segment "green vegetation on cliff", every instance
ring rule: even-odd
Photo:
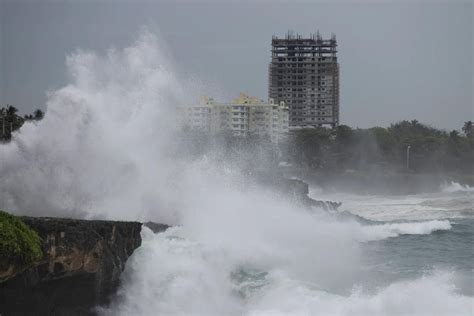
[[[43,255],[40,244],[40,239],[37,233],[31,229],[18,218],[0,210],[0,260],[4,263],[14,263],[24,265],[28,265],[42,258]]]

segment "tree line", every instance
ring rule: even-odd
[[[42,110],[38,109],[33,112],[33,114],[27,114],[23,116],[18,115],[18,109],[10,104],[0,108],[0,141],[6,141],[10,140],[13,132],[17,130],[27,121],[38,121],[44,118],[44,113]]]
[[[318,128],[296,130],[292,132],[289,137],[285,154],[288,161],[296,165],[314,169],[337,170],[364,170],[379,168],[389,171],[444,172],[467,172],[472,173],[474,169],[474,133],[472,121],[465,122],[461,129],[462,133],[456,130],[448,131],[437,129],[414,120],[410,121],[405,120],[390,125],[388,128],[378,127],[363,129],[340,125],[334,129]]]
[[[213,135],[204,131],[186,131],[179,138],[183,143],[178,146],[183,152],[179,154],[183,156],[199,157],[213,153],[222,161],[237,163],[245,169],[273,168],[283,160],[294,166],[312,171],[333,172],[360,171],[360,172],[379,171],[390,173],[410,172],[429,173],[435,172],[472,174],[474,169],[474,130],[471,121],[465,122],[460,131],[455,130],[449,131],[434,128],[415,120],[409,121],[405,120],[392,124],[388,127],[352,128],[346,125],[340,125],[333,129],[321,127],[291,130],[285,142],[277,144],[271,143],[270,137],[251,135],[244,138],[232,136],[232,132],[223,132]]]

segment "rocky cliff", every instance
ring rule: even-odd
[[[41,245],[44,256],[39,260],[27,267],[20,268],[10,265],[0,265],[0,273],[2,277],[0,281],[0,315],[94,315],[93,306],[107,304],[110,297],[118,287],[120,274],[123,270],[127,259],[141,243],[140,233],[142,224],[137,222],[95,221],[51,218],[42,218],[22,217],[23,222],[36,231],[41,239]],[[167,226],[158,224],[157,230],[164,230]]]

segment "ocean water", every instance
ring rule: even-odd
[[[152,315],[156,312],[171,315],[473,315],[474,230],[473,189],[453,183],[434,193],[410,196],[362,196],[326,192],[313,187],[311,194],[314,198],[336,199],[345,202],[339,211],[327,215],[315,209],[310,216],[303,216],[295,210],[293,223],[291,214],[283,224],[273,222],[272,216],[265,212],[270,222],[259,227],[270,235],[268,239],[260,237],[252,241],[265,244],[263,249],[251,244],[243,235],[241,240],[232,237],[220,242],[210,239],[198,241],[187,232],[186,226],[174,228],[162,234],[144,233],[144,246],[132,258],[126,272],[127,278],[120,295],[121,303],[104,313],[117,314],[134,313]],[[142,299],[143,292],[148,305],[134,305],[130,302]],[[306,229],[312,226],[318,233],[310,233]],[[238,229],[245,235],[246,229],[244,225]],[[240,247],[253,249],[249,254]],[[146,265],[146,273],[140,271]],[[300,220],[308,221],[305,226]]]
[[[375,284],[385,284],[399,280],[421,277],[434,271],[449,271],[453,276],[452,283],[458,293],[473,296],[474,290],[474,188],[452,182],[442,185],[438,192],[403,196],[363,196],[359,195],[323,192],[321,188],[313,187],[310,194],[315,198],[326,198],[345,201],[339,212],[355,215],[361,222],[393,232],[393,237],[367,243],[364,248],[366,253],[368,270],[378,277],[373,278]]]
[[[143,242],[127,262],[118,294],[110,306],[98,308],[102,315],[443,315],[472,315],[473,226],[472,188],[449,183],[437,193],[411,196],[361,196],[311,189],[311,197],[344,202],[339,212],[328,212],[318,209],[308,211],[267,188],[251,183],[230,162],[218,160],[220,148],[203,157],[188,157],[180,146],[178,124],[183,104],[192,104],[200,95],[199,84],[178,77],[162,48],[164,44],[153,34],[144,30],[129,47],[111,49],[106,52],[78,51],[67,57],[68,80],[62,88],[49,93],[46,116],[41,122],[27,122],[9,144],[0,146],[0,208],[19,214],[164,222],[175,226],[157,235],[145,228],[142,232]]]

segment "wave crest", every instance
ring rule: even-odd
[[[419,222],[399,223],[390,223],[379,225],[374,225],[364,226],[364,237],[366,241],[380,240],[393,237],[397,237],[401,235],[425,235],[430,234],[435,231],[442,230],[450,230],[452,227],[448,220],[434,220],[430,221]]]

